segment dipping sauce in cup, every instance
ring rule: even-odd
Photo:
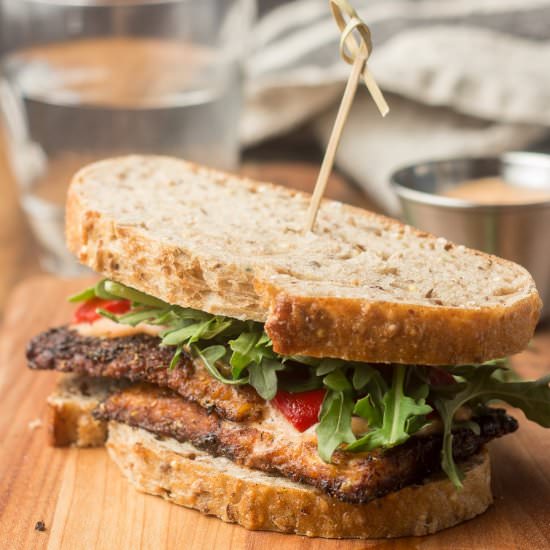
[[[521,204],[550,201],[550,189],[534,189],[510,184],[500,177],[484,177],[462,182],[442,192],[442,196],[459,199],[478,204]]]

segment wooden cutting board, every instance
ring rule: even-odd
[[[24,354],[26,341],[32,334],[68,320],[72,306],[64,301],[67,295],[83,287],[83,282],[42,277],[29,280],[14,290],[8,305],[0,338],[0,550],[65,549],[69,550],[206,549],[338,549],[351,548],[452,550],[487,549],[503,550],[550,548],[550,432],[528,422],[518,413],[521,428],[518,432],[492,444],[495,504],[486,514],[462,525],[429,537],[388,541],[332,541],[263,532],[251,532],[138,492],[124,479],[103,449],[56,449],[48,446],[46,425],[36,425],[45,419],[45,399],[54,386],[56,375],[48,372],[32,372],[26,369]],[[550,371],[550,330],[546,329],[536,336],[533,348],[513,360],[523,376],[536,377]],[[34,530],[38,521],[44,521],[45,532]]]

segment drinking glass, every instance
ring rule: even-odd
[[[254,0],[4,0],[1,33],[4,51],[1,62],[0,101],[10,162],[19,185],[22,206],[42,250],[41,264],[47,270],[66,275],[77,274],[78,268],[64,245],[64,202],[67,186],[74,172],[86,163],[102,158],[133,153],[173,155],[224,169],[236,169],[239,157],[238,130],[242,89],[241,63],[248,29],[254,15]]]

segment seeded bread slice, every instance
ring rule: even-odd
[[[485,511],[493,501],[490,485],[490,464],[488,452],[485,448],[462,465],[465,472],[464,488],[458,492],[444,475],[432,476],[419,485],[409,487],[362,505],[341,502],[309,486],[239,466],[222,457],[214,457],[186,443],[181,443],[169,438],[161,439],[146,431],[115,422],[109,422],[108,452],[125,475],[139,490],[162,497],[177,504],[192,508],[253,530],[266,530],[329,538],[384,538],[425,535],[456,525]]]
[[[313,233],[303,234],[309,195],[274,185],[247,180],[171,158],[132,156],[94,163],[80,171],[72,180],[67,199],[67,243],[81,261],[101,274],[173,303],[218,314],[264,322],[276,352],[377,362],[418,363],[440,365],[479,362],[521,351],[530,340],[539,315],[541,302],[529,272],[513,263],[459,246],[384,217],[333,201],[324,200]]]

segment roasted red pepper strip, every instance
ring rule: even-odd
[[[303,432],[318,421],[319,412],[326,392],[324,389],[320,389],[297,393],[291,393],[283,390],[279,390],[272,402],[276,407],[298,431]]]
[[[93,298],[80,305],[79,308],[74,312],[73,319],[73,323],[91,323],[101,318],[101,314],[97,313],[97,309],[103,309],[115,314],[122,314],[128,312],[131,306],[130,300],[106,300],[98,298]]]

